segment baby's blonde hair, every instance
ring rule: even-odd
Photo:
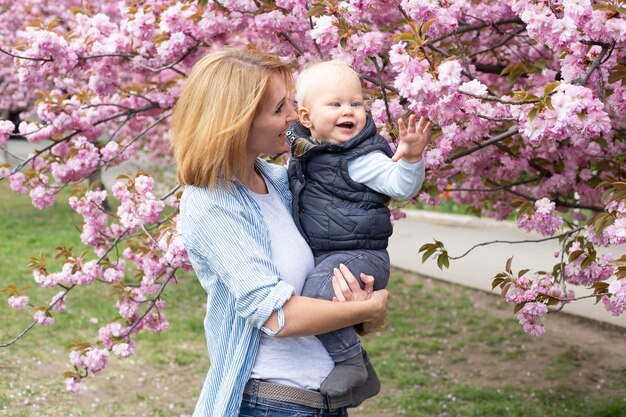
[[[360,84],[360,79],[358,73],[345,62],[340,60],[330,60],[328,61],[320,61],[310,63],[304,66],[297,79],[295,99],[299,107],[306,106],[306,102],[311,93],[315,94],[315,84],[320,81],[320,76],[324,75],[327,71],[331,73],[328,75],[336,79],[341,80],[345,77],[352,78]]]
[[[248,49],[227,48],[206,55],[195,64],[190,73],[174,108],[173,114],[171,147],[177,166],[177,179],[181,185],[214,186],[218,177],[229,179],[240,176],[244,172],[247,140],[252,123],[259,107],[267,92],[271,76],[277,74],[285,80],[289,92],[293,89],[291,67],[272,54]]]

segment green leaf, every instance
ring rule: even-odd
[[[431,248],[424,253],[422,257],[422,263],[423,263],[435,253],[437,249],[435,248]]]
[[[504,282],[505,280],[501,278],[495,278],[492,282],[492,290],[493,290]]]
[[[428,243],[423,245],[419,248],[418,253],[424,251],[426,251],[433,247],[436,247],[436,244]]]
[[[525,306],[526,302],[522,302],[524,303],[516,304],[516,305],[513,312],[515,314],[517,313]]]
[[[553,92],[555,88],[559,86],[561,82],[559,81],[554,81],[546,86],[544,89],[544,97],[546,97],[551,93]]]
[[[581,256],[584,252],[581,250],[577,250],[569,254],[568,262],[573,262]]]
[[[415,35],[409,32],[405,32],[403,33],[392,36],[391,40],[395,43],[402,41],[409,41],[415,39]]]
[[[518,277],[522,277],[524,275],[529,271],[531,270],[529,269],[523,269],[518,272]]]
[[[421,34],[425,34],[428,30],[431,25],[435,22],[435,19],[430,19],[421,27],[420,32]]]
[[[441,256],[443,257],[443,265],[445,268],[449,268],[449,257],[447,251],[444,251]]]
[[[8,286],[0,290],[0,292],[6,294],[10,296],[15,295],[15,296],[19,296],[19,292],[18,292],[15,284],[14,283],[10,283]]]
[[[512,284],[511,282],[508,282],[502,286],[501,292],[501,296],[504,297],[505,297],[509,289],[511,288]]]
[[[529,114],[529,118],[530,122],[534,121],[534,120],[538,114],[540,110],[540,108],[538,107],[533,107],[530,112]]]
[[[622,85],[626,85],[626,65],[618,64],[613,67],[609,69],[609,73],[608,82],[610,84],[620,81]]]
[[[511,269],[512,259],[513,261],[513,256],[509,258],[508,258],[506,262],[505,269],[510,275],[512,273]]]
[[[439,255],[437,259],[437,263],[438,267],[442,270],[445,268],[449,268],[449,262],[448,255],[446,251],[444,251]]]

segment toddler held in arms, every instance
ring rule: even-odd
[[[424,178],[424,165],[422,155],[430,137],[430,122],[422,117],[417,124],[412,114],[405,125],[402,119],[398,120],[400,140],[395,155],[385,139],[378,134],[372,118],[366,113],[359,75],[343,61],[326,61],[312,64],[304,69],[297,79],[296,94],[299,120],[293,122],[287,132],[292,154],[288,169],[290,186],[293,196],[293,215],[296,225],[309,244],[315,257],[315,269],[307,278],[302,292],[303,296],[332,300],[334,295],[332,284],[335,269],[342,265],[346,266],[358,277],[365,280],[375,277],[374,290],[385,288],[389,277],[389,257],[386,250],[392,231],[390,212],[386,205],[391,198],[407,199],[417,195]],[[320,392],[332,396],[342,395],[361,385],[358,402],[379,392],[380,383],[362,348],[355,328],[351,327],[318,336],[335,363],[335,367],[321,385]]]

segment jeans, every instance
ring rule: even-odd
[[[301,295],[319,299],[332,300],[334,293],[332,283],[333,269],[338,267],[341,262],[347,266],[363,288],[363,284],[360,280],[360,272],[375,277],[374,290],[386,288],[390,273],[389,256],[387,250],[352,250],[350,251],[334,251],[315,256],[315,268],[306,279]],[[325,347],[334,362],[340,362],[353,357],[362,352],[359,338],[354,327],[348,327],[317,336]]]
[[[303,406],[287,402],[260,398],[253,399],[250,395],[244,394],[240,409],[239,417],[347,417],[348,415],[345,407],[330,412],[319,409]]]

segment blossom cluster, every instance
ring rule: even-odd
[[[517,226],[528,231],[537,231],[544,235],[552,235],[559,230],[563,222],[563,219],[555,214],[555,203],[550,201],[547,197],[536,201],[534,206],[534,210],[532,214],[523,213],[517,220]]]

